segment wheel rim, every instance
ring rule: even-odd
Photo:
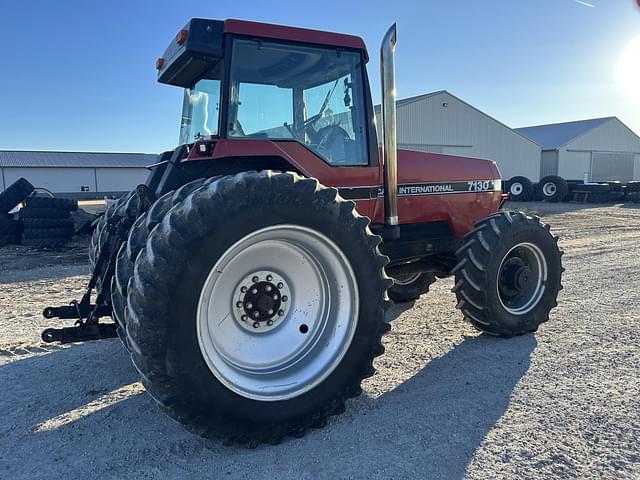
[[[536,307],[544,294],[548,270],[546,260],[542,252],[536,245],[529,243],[520,243],[511,248],[502,260],[498,273],[497,291],[501,304],[506,311],[514,315],[524,315]]]
[[[514,182],[510,187],[510,192],[511,194],[516,196],[522,194],[522,193],[524,189],[522,184],[518,182]]]
[[[416,273],[400,274],[395,274],[393,277],[394,283],[398,285],[407,285],[412,283],[420,277],[421,273],[420,272]]]
[[[548,182],[543,185],[542,191],[544,195],[544,196],[549,197],[554,196],[557,190],[557,186],[552,182]]]
[[[243,397],[264,401],[284,400],[298,396],[320,384],[339,364],[351,344],[357,325],[359,302],[356,278],[348,259],[335,243],[317,231],[297,225],[277,225],[256,231],[241,239],[224,252],[211,270],[202,288],[197,311],[197,336],[202,355],[212,373],[228,388]]]

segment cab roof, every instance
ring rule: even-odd
[[[223,32],[227,33],[299,42],[322,45],[356,49],[362,50],[365,60],[369,60],[366,46],[362,38],[352,35],[302,28],[248,21],[233,19],[227,19],[224,22]]]

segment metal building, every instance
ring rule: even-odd
[[[0,151],[0,190],[4,190],[20,177],[24,177],[37,187],[45,188],[59,196],[73,198],[100,198],[106,195],[118,195],[131,190],[146,180],[148,171],[145,167],[156,161],[157,155],[133,153],[56,152],[44,151]]]
[[[523,175],[534,181],[539,180],[541,151],[540,145],[450,93],[443,90],[397,101],[397,121],[398,147],[413,150],[490,159],[496,162],[504,179],[508,179],[516,175]],[[377,121],[379,125],[379,107],[376,107]]]
[[[520,128],[515,130],[542,145],[541,175],[558,175],[566,179],[583,180],[586,173],[591,181],[619,180],[623,181],[640,180],[640,137],[630,129],[616,117],[601,118],[554,124],[543,125]]]

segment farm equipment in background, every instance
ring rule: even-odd
[[[75,318],[77,326],[43,331],[44,341],[75,341],[120,335],[149,393],[169,415],[199,434],[253,446],[261,442],[278,443],[286,435],[299,436],[345,410],[345,401],[360,394],[362,380],[374,374],[373,359],[384,352],[380,337],[391,328],[384,318],[389,299],[407,302],[425,293],[437,277],[455,276],[454,290],[462,316],[487,334],[508,337],[535,331],[555,306],[563,269],[556,236],[536,217],[521,212],[499,211],[504,200],[499,170],[491,161],[396,149],[394,50],[396,42],[395,24],[385,35],[380,52],[382,83],[382,149],[378,146],[373,106],[366,69],[368,55],[363,40],[354,36],[244,21],[192,19],[177,35],[157,64],[159,82],[184,88],[180,146],[160,156],[145,183],[110,207],[93,234],[90,256],[93,274],[84,298],[71,306],[45,309],[45,317]],[[102,316],[112,316],[114,324],[99,323]]]

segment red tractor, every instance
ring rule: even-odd
[[[236,20],[192,19],[178,34],[157,64],[159,82],[185,88],[179,147],[160,155],[147,181],[108,209],[94,232],[90,257],[93,274],[84,298],[70,306],[45,308],[45,317],[76,318],[76,327],[44,330],[43,340],[68,342],[120,336],[152,397],[174,418],[203,435],[251,445],[304,434],[308,428],[325,425],[328,416],[343,412],[346,400],[361,393],[360,381],[374,374],[373,359],[384,352],[380,337],[390,329],[384,314],[391,301],[418,299],[438,277],[456,276],[454,290],[463,317],[485,333],[506,337],[532,332],[548,318],[561,286],[561,252],[548,226],[526,213],[499,210],[504,199],[499,171],[492,161],[396,149],[394,65],[395,25],[387,32],[381,47],[382,99],[382,149],[378,145],[375,116],[366,69],[368,54],[362,39],[354,36]],[[99,323],[101,316],[111,316],[115,323]]]

